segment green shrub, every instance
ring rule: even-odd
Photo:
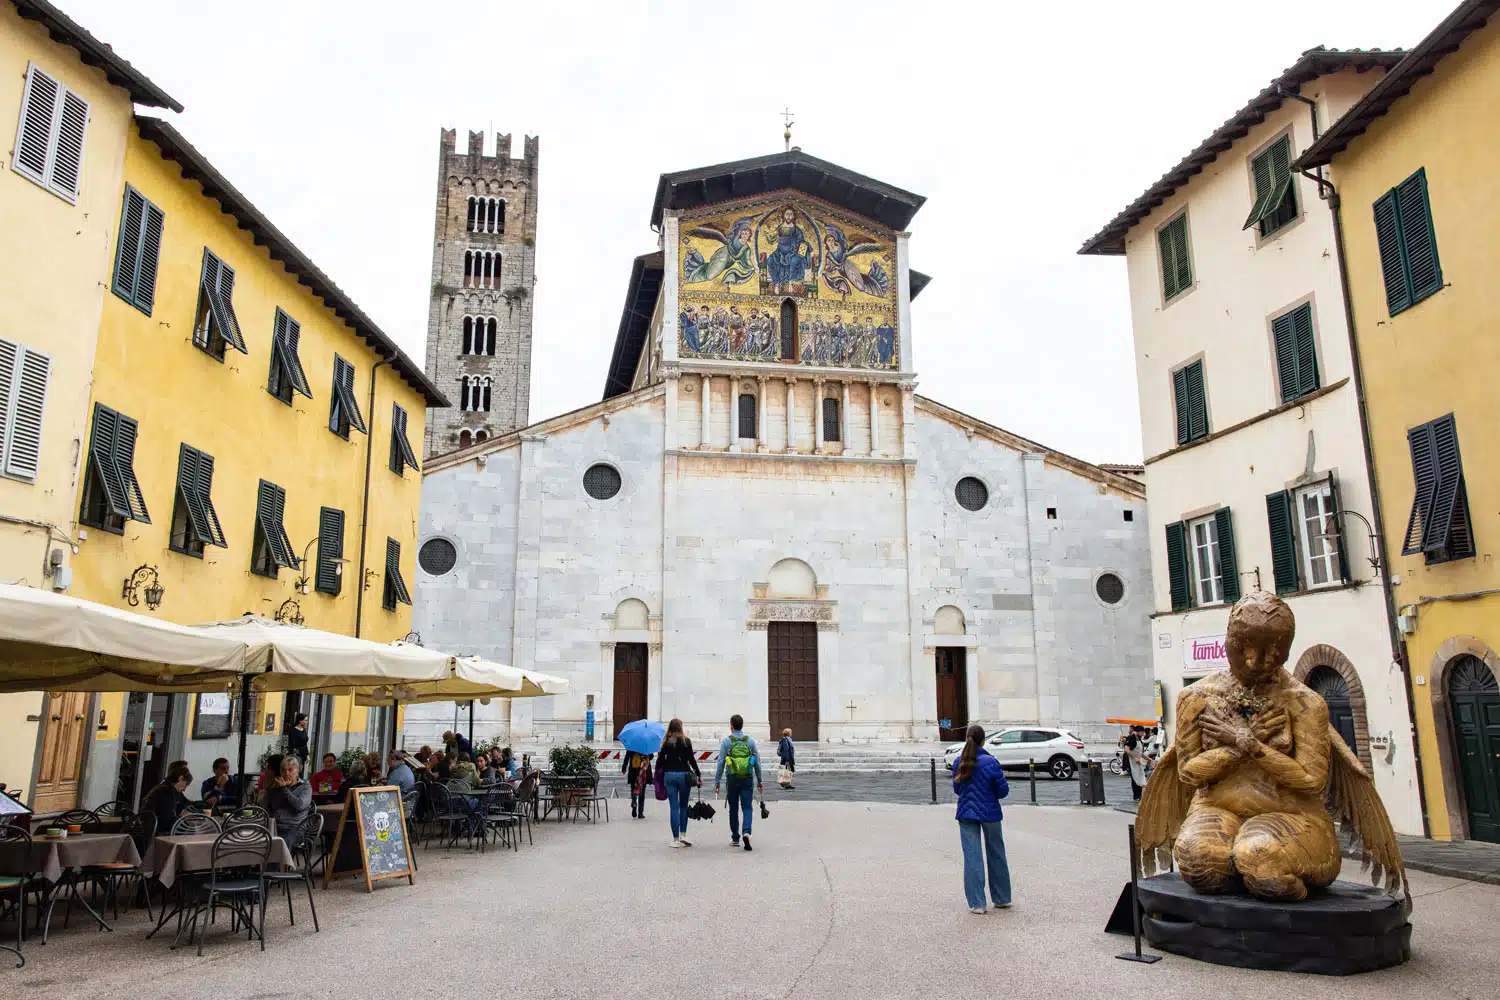
[[[552,772],[558,776],[572,776],[598,778],[597,758],[589,747],[565,745],[552,748],[549,752],[549,760]]]

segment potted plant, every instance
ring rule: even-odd
[[[561,805],[572,806],[598,784],[597,758],[589,747],[565,744],[549,750],[549,760],[553,777],[567,779],[564,786],[558,788],[556,794]]]

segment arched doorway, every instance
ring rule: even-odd
[[[1310,672],[1305,682],[1309,688],[1321,696],[1328,706],[1330,723],[1351,749],[1357,752],[1358,746],[1353,710],[1348,685],[1338,672],[1327,666],[1318,666]]]
[[[1466,654],[1456,658],[1449,667],[1446,687],[1451,713],[1459,776],[1462,781],[1470,835],[1472,839],[1500,843],[1500,685],[1487,665],[1476,656]]]

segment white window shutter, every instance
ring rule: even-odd
[[[58,82],[32,64],[28,71],[13,160],[14,169],[40,183],[44,183],[47,174],[48,154],[59,88]]]
[[[13,422],[15,388],[21,359],[25,351],[19,344],[0,338],[0,464],[9,452],[10,433]]]
[[[85,138],[89,115],[89,103],[70,90],[62,88],[54,152],[48,184],[49,188],[69,201],[75,201],[81,191],[81,175]]]
[[[14,395],[16,400],[9,430],[9,445],[6,450],[5,471],[8,475],[34,480],[39,472],[43,419],[50,369],[50,357],[22,348]]]

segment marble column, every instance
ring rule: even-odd
[[[840,453],[847,453],[849,449],[850,434],[849,436],[850,422],[849,414],[850,404],[850,385],[848,381],[841,382],[842,392],[840,415]]]
[[[728,422],[726,448],[729,453],[737,453],[741,450],[739,442],[739,397],[742,391],[741,385],[732,375],[728,380]]]
[[[869,385],[870,449],[870,455],[876,455],[880,453],[879,436],[879,424],[878,409],[879,403],[877,391],[878,384],[872,381]]]
[[[796,378],[787,378],[787,400],[785,422],[786,428],[785,449],[786,453],[794,453],[796,448],[794,432],[795,392]]]
[[[767,427],[767,402],[766,398],[767,386],[767,376],[757,376],[757,409],[758,417],[756,427],[756,452],[764,452],[768,450]]]
[[[707,450],[710,446],[710,427],[711,377],[705,374],[701,376],[699,381],[700,387],[701,418],[700,423],[700,437],[699,448]]]
[[[823,404],[824,380],[816,377],[814,384],[813,406],[814,410],[814,453],[820,453],[824,452],[824,434],[823,430],[824,422]]]

